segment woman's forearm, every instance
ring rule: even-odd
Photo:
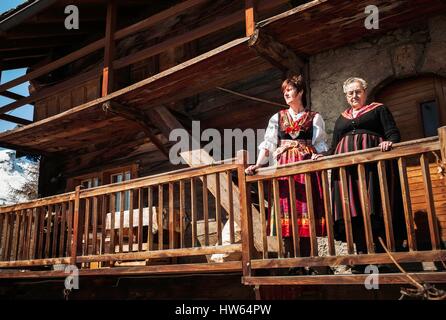
[[[260,167],[264,166],[267,162],[269,157],[269,150],[267,149],[261,149],[259,153],[258,160],[257,158],[256,166]]]

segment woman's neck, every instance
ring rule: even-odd
[[[305,109],[302,103],[298,103],[300,104],[290,104],[290,109],[292,109],[295,113],[299,113],[305,110]]]

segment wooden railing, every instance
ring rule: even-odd
[[[233,176],[243,172],[243,164],[234,163],[233,158],[229,163],[225,163],[180,170],[91,189],[82,189],[78,186],[74,192],[17,205],[0,207],[0,268],[13,268],[61,264],[77,265],[83,269],[95,267],[110,267],[124,265],[126,261],[140,261],[147,265],[156,264],[207,263],[206,255],[241,252],[241,245],[234,233],[237,229],[234,214],[233,201],[222,200],[221,194],[229,191],[232,195]],[[223,226],[228,228],[229,236],[224,239]],[[179,261],[188,256],[188,261]]]
[[[444,159],[446,128],[440,128],[439,136],[396,144],[391,152],[381,152],[376,148],[275,167],[261,168],[255,176],[246,176],[244,170],[247,165],[247,151],[240,151],[235,159],[217,164],[179,170],[90,189],[76,188],[75,192],[0,208],[0,269],[26,269],[63,264],[77,265],[81,270],[100,269],[95,273],[123,269],[116,267],[142,264],[146,267],[154,266],[158,272],[200,272],[224,269],[224,264],[211,263],[210,255],[235,253],[239,255],[231,265],[232,270],[242,271],[245,284],[260,284],[256,271],[301,267],[377,264],[392,264],[391,256],[375,249],[380,246],[373,234],[368,193],[366,192],[365,177],[367,171],[374,167],[379,178],[385,236],[383,241],[397,262],[446,261],[446,252],[442,247],[431,177],[436,163],[429,164],[429,156],[435,153]],[[288,184],[290,199],[296,199],[293,176],[303,174],[306,190],[313,190],[311,175],[316,172],[321,175],[324,213],[327,233],[322,238],[326,240],[328,251],[319,253],[314,204],[311,192],[306,192],[305,197],[308,204],[309,232],[309,254],[303,254],[300,246],[298,226],[292,223],[290,241],[295,249],[288,254],[284,248],[279,218],[276,214],[276,235],[267,235],[267,211],[272,207],[279,213],[279,182]],[[392,162],[398,166],[407,243],[407,250],[397,250],[393,230],[395,226],[390,209],[390,199],[387,181],[390,177],[384,168]],[[429,247],[419,248],[415,230],[414,214],[412,210],[410,184],[407,167],[413,168],[420,171],[425,196],[428,231],[424,235],[429,243]],[[361,224],[365,235],[366,249],[364,253],[356,253],[354,239],[358,230],[352,228],[347,187],[347,173],[354,171],[359,175],[360,201],[364,213]],[[329,174],[338,171],[342,194],[347,253],[342,255],[336,251],[336,246]],[[291,201],[290,210],[291,221],[296,221],[296,209]],[[261,246],[254,246],[254,233],[261,234]],[[266,197],[269,183],[272,187],[271,198]],[[252,222],[260,219],[260,229]],[[232,182],[237,176],[237,183]]]
[[[303,267],[331,267],[343,265],[394,264],[384,248],[384,245],[398,262],[408,262],[439,261],[446,260],[446,251],[442,249],[436,210],[434,200],[429,159],[435,153],[445,160],[445,127],[439,129],[440,139],[435,137],[395,144],[391,152],[380,152],[379,147],[345,154],[324,157],[316,161],[310,160],[297,163],[259,169],[256,175],[245,177],[245,194],[241,195],[245,200],[247,210],[243,219],[248,224],[252,223],[251,203],[258,204],[263,226],[261,231],[263,242],[263,250],[259,253],[252,250],[253,233],[244,233],[243,242],[244,257],[243,262],[245,284],[278,284],[271,277],[262,282],[261,277],[255,277],[258,270],[267,270]],[[288,240],[294,250],[285,250],[280,218],[280,214],[275,214],[275,227],[274,238],[267,234],[267,217],[271,211],[280,212],[279,182],[288,186],[290,199],[297,199],[294,179],[295,175],[303,175],[309,223],[309,243],[310,249],[308,254],[302,254],[297,222],[297,212],[294,200],[290,202],[290,212],[291,230]],[[412,211],[407,170],[408,164],[420,166],[425,196],[429,235],[429,249],[418,250],[415,232],[414,215]],[[401,194],[403,206],[407,246],[406,250],[397,250],[394,233],[395,222],[392,218],[390,191],[400,191],[388,189],[389,176],[385,168],[393,163],[397,165],[401,188]],[[383,247],[373,234],[370,209],[370,202],[366,181],[366,173],[369,169],[378,173],[385,235]],[[361,253],[356,252],[354,238],[360,230],[353,230],[352,225],[347,176],[355,170],[359,178],[360,202],[363,215],[361,226],[364,230],[366,249]],[[336,251],[332,199],[332,192],[330,175],[338,174],[341,192],[343,222],[345,230],[347,253],[342,255]],[[314,190],[315,179],[310,178],[317,173],[321,176],[324,214],[326,229],[327,252],[318,252],[318,238],[316,224]],[[279,242],[275,251],[268,250],[271,239]],[[375,252],[378,247],[381,253]],[[255,189],[255,197],[251,196]],[[243,231],[251,229],[246,227]]]

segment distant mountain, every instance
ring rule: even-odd
[[[0,205],[9,204],[30,200],[24,196],[15,194],[11,191],[15,189],[20,189],[25,183],[31,179],[30,171],[31,173],[39,164],[28,160],[24,157],[17,159],[14,151],[2,149],[0,152]]]

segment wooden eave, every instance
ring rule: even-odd
[[[112,93],[106,96],[84,104],[59,114],[20,128],[0,134],[0,145],[14,147],[18,150],[26,148],[47,153],[66,152],[77,149],[88,143],[100,143],[122,134],[129,134],[141,131],[133,122],[104,111],[103,104],[108,101],[114,101],[124,106],[128,106],[147,110],[153,107],[167,104],[216,87],[239,80],[272,67],[268,63],[256,55],[255,51],[250,49],[247,44],[249,38],[245,37],[230,42],[224,45],[128,87]]]
[[[381,34],[393,29],[399,28],[418,21],[425,21],[428,17],[446,12],[446,2],[441,0],[379,0],[375,1],[361,0],[350,1],[340,0],[315,0],[259,22],[257,27],[273,36],[275,40],[286,45],[298,54],[309,56],[354,42],[358,41],[364,38]],[[379,29],[366,29],[364,23],[368,14],[364,13],[366,7],[372,4],[379,8]]]

